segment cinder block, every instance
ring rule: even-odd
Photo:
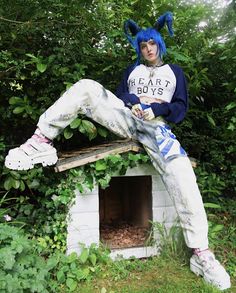
[[[91,229],[98,229],[99,231],[99,213],[97,212],[89,212],[87,213],[75,213],[70,215],[68,219],[68,231],[80,230]]]
[[[174,206],[170,206],[172,207],[163,207],[153,208],[153,222],[166,223],[175,223],[177,220],[178,216],[177,214]]]
[[[161,190],[163,191],[153,191],[153,203],[152,201],[153,208],[164,207],[174,206],[172,199],[171,200],[169,193],[165,190]]]
[[[160,252],[159,247],[155,245],[156,246],[142,247],[138,247],[122,249],[115,249],[111,250],[111,252],[110,257],[114,260],[118,260],[121,258],[129,259],[130,257],[143,258],[150,257],[156,255],[158,255]]]
[[[152,187],[153,191],[165,191],[166,189],[166,188],[160,175],[156,175],[152,176]]]
[[[99,210],[99,204],[98,193],[98,189],[96,188],[95,190],[96,192],[88,194],[83,194],[77,193],[77,195],[73,204],[70,208],[70,212],[71,214],[75,213],[86,212],[98,212]]]
[[[88,247],[93,243],[99,245],[99,230],[97,229],[89,229],[85,230],[79,230],[72,232],[68,233],[67,238],[67,253],[69,254],[74,251],[80,254],[81,250],[81,243]]]

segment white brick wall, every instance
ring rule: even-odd
[[[79,243],[82,243],[89,247],[93,243],[99,244],[100,239],[99,236],[99,202],[98,187],[96,186],[92,191],[82,195],[77,191],[76,199],[70,209],[68,217],[67,253],[75,252],[80,253],[80,247]],[[176,222],[176,212],[170,197],[163,183],[160,175],[158,175],[156,170],[150,165],[146,164],[128,170],[125,176],[152,176],[152,202],[153,222],[157,221],[164,224],[168,230]],[[131,256],[142,257],[159,253],[155,246],[142,249],[138,248],[135,254],[135,248],[121,249],[112,252],[111,256],[122,255],[125,257]],[[158,235],[155,234],[155,238],[158,242]]]

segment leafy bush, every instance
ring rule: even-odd
[[[0,230],[0,292],[8,293],[43,292],[58,292],[62,289],[70,292],[74,291],[78,288],[79,282],[89,279],[100,270],[100,265],[110,262],[109,252],[104,249],[95,247],[93,244],[90,248],[83,247],[81,255],[78,257],[76,253],[72,253],[68,257],[64,253],[58,252],[46,259],[40,255],[43,249],[34,241],[24,234],[23,230],[10,225],[0,223]]]
[[[44,259],[38,255],[33,241],[28,239],[23,233],[22,231],[15,227],[5,224],[0,224],[0,268],[1,266],[0,275],[0,292],[12,293],[19,292],[50,292],[47,291],[49,276],[49,270]]]

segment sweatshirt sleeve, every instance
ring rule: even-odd
[[[187,85],[185,77],[183,71],[179,66],[170,64],[170,67],[174,73],[176,78],[176,88],[174,94],[170,103],[165,102],[161,104],[157,103],[152,103],[151,106],[153,112],[156,117],[159,116],[163,116],[164,119],[169,122],[177,123],[181,122],[184,118],[186,114],[188,107],[188,100]]]
[[[130,74],[133,70],[135,66],[134,65],[130,65],[124,72],[122,80],[117,89],[115,95],[119,98],[124,102],[125,106],[129,107],[130,108],[135,104],[140,103],[140,101],[138,97],[134,94],[130,94],[128,88],[128,78]]]

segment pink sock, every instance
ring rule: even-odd
[[[201,254],[201,253],[209,250],[209,248],[203,248],[205,249],[198,248],[194,248],[193,251],[194,254],[197,255]]]
[[[32,137],[33,138],[38,140],[43,143],[46,143],[51,144],[52,142],[52,140],[51,140],[44,135],[40,130],[41,129],[37,128]]]

